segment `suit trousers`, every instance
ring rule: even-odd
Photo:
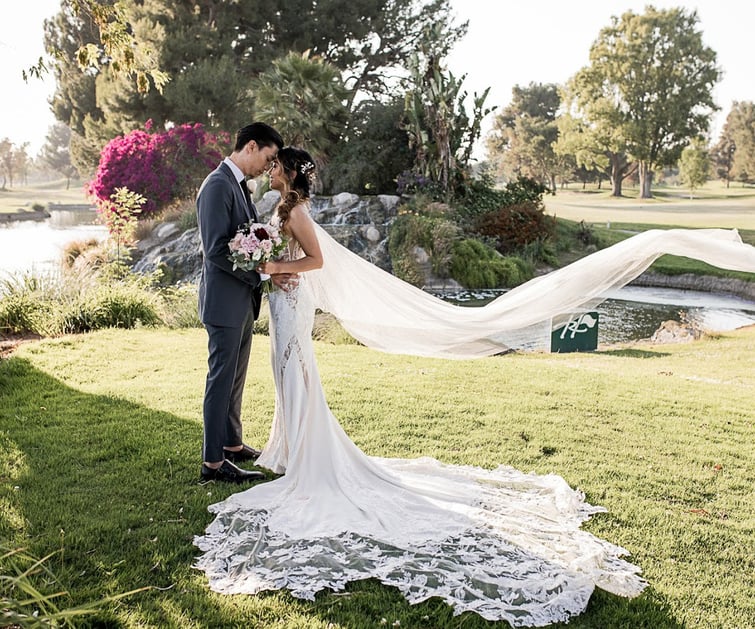
[[[240,328],[205,324],[208,335],[208,367],[203,408],[204,429],[203,450],[203,461],[210,463],[224,460],[223,446],[231,447],[242,445],[241,405],[251,348],[254,318],[251,308]]]

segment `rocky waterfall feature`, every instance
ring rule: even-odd
[[[312,213],[314,220],[342,245],[385,270],[391,271],[391,263],[387,245],[388,228],[397,214],[400,198],[392,195],[360,196],[348,193],[343,193],[330,197],[313,197],[312,202]],[[136,244],[134,270],[141,273],[149,273],[162,270],[164,284],[198,282],[201,269],[198,228],[194,228],[183,232],[173,223],[157,224],[148,237]],[[256,204],[262,222],[268,221],[279,199],[278,192],[269,191]]]

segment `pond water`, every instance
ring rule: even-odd
[[[29,271],[42,272],[51,271],[58,268],[64,246],[72,241],[94,238],[101,242],[108,234],[105,226],[97,223],[98,213],[92,209],[68,209],[66,210],[52,210],[50,218],[40,221],[12,221],[8,223],[0,223],[0,271],[12,274]]]
[[[609,293],[609,298],[596,308],[599,314],[598,343],[605,344],[649,339],[664,321],[687,319],[707,331],[727,331],[755,323],[755,303],[735,297],[694,291],[663,288],[627,286]],[[462,305],[484,305],[506,291],[463,291],[438,295],[447,300]]]

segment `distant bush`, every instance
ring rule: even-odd
[[[99,248],[100,244],[98,240],[94,238],[83,240],[74,240],[69,242],[63,247],[62,256],[62,262],[65,268],[72,268],[79,258],[96,249]]]
[[[516,286],[530,279],[534,273],[533,267],[520,258],[512,256],[506,257],[501,255],[494,249],[475,239],[464,239],[454,243],[450,267],[451,276],[466,288],[473,289],[511,287]]]
[[[400,215],[391,226],[388,244],[394,274],[404,280],[417,286],[424,284],[425,274],[421,266],[417,261],[417,248],[421,248],[428,256],[431,269],[437,277],[446,278],[450,275],[449,267],[452,255],[453,243],[460,237],[461,231],[455,224],[444,217],[437,205],[430,204],[431,209],[436,208],[435,214],[423,215],[412,212],[407,212]]]
[[[473,225],[473,231],[481,235],[495,239],[498,251],[504,254],[520,251],[527,245],[534,242],[547,240],[555,234],[555,218],[545,214],[544,207],[530,201],[523,202],[501,208],[478,216]]]

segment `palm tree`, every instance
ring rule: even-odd
[[[344,86],[339,70],[334,66],[318,58],[310,58],[308,51],[302,54],[293,52],[273,62],[271,69],[259,75],[254,81],[252,87],[256,115],[276,127],[288,144],[305,147],[320,163],[330,154],[331,145],[339,139],[348,119],[347,103],[351,94],[350,90]]]

